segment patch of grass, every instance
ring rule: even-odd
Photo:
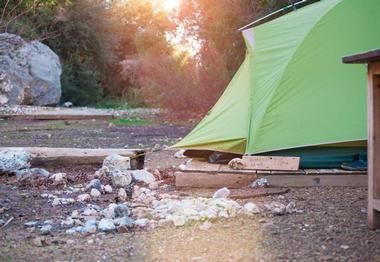
[[[149,125],[153,124],[153,122],[149,120],[145,119],[135,119],[123,118],[119,118],[121,119],[116,119],[110,120],[110,122],[116,125],[129,125],[136,126]]]
[[[95,108],[112,109],[130,109],[131,107],[129,104],[124,101],[116,100],[104,100],[102,101],[101,101],[96,104],[95,103]]]

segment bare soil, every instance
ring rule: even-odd
[[[233,218],[212,221],[213,225],[208,231],[200,231],[198,222],[177,228],[171,225],[161,226],[154,229],[136,229],[124,234],[107,234],[101,233],[85,236],[66,236],[59,227],[54,229],[51,235],[42,236],[37,232],[31,232],[22,224],[32,220],[42,221],[47,220],[59,221],[66,217],[74,210],[84,206],[78,203],[65,206],[53,207],[40,194],[51,193],[68,197],[74,197],[80,193],[65,194],[63,186],[45,185],[37,187],[20,187],[12,176],[0,176],[0,219],[8,220],[14,218],[8,225],[0,230],[0,261],[380,261],[380,231],[369,230],[366,225],[366,188],[290,188],[290,192],[280,195],[275,195],[236,200],[242,204],[250,201],[260,204],[276,201],[284,203],[294,201],[302,213],[279,216],[274,216],[266,212],[252,216],[240,216]],[[0,121],[0,146],[35,146],[68,147],[136,147],[148,149],[145,165],[149,168],[159,168],[165,176],[185,160],[173,158],[174,150],[161,150],[171,145],[191,130],[192,125],[170,125],[154,118],[154,124],[141,126],[111,125],[105,121]],[[73,166],[48,171],[55,172],[66,172],[69,177],[69,187],[87,182],[98,167],[94,166]],[[211,195],[213,191],[205,189],[198,190],[178,189],[174,187],[173,179],[167,179],[165,189],[169,194],[188,195]],[[103,196],[94,203],[102,207],[116,201],[116,194]],[[233,191],[233,195],[245,195],[249,192],[256,193],[252,188]],[[36,246],[35,240],[43,237],[43,246]]]

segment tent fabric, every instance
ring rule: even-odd
[[[344,65],[340,59],[346,55],[380,47],[380,20],[377,14],[380,7],[380,0],[321,0],[321,1],[297,10],[262,25],[242,31],[247,47],[246,58],[219,100],[199,124],[181,141],[173,146],[178,148],[201,149],[244,154],[256,154],[298,148],[334,144],[342,146],[353,141],[363,141],[367,140],[366,81],[366,67],[362,65]]]

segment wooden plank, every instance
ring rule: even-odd
[[[373,199],[372,201],[373,209],[377,211],[380,211],[380,199]]]
[[[258,178],[265,178],[268,180],[271,187],[304,187],[327,186],[331,186],[338,187],[342,186],[359,187],[363,187],[367,185],[367,175],[258,175]]]
[[[301,175],[306,173],[302,170],[295,170],[293,171],[272,171],[269,173],[279,175],[281,174],[284,175]]]
[[[63,114],[55,113],[57,114],[47,113],[40,113],[38,114],[19,114],[21,115],[14,114],[0,115],[1,120],[2,119],[13,120],[90,120],[94,119],[101,120],[106,120],[113,119],[116,117],[112,114]]]
[[[380,118],[380,62],[369,64],[368,69],[368,141],[368,172],[369,176],[368,185],[368,224],[370,228],[375,229],[380,228],[380,212],[375,209],[376,199],[380,199]]]
[[[203,161],[192,160],[187,166],[186,171],[193,172],[218,172],[220,168],[221,165],[219,164],[211,164],[207,162]]]
[[[132,168],[137,169],[142,169],[144,164],[144,157],[145,153],[144,150],[136,149],[99,149],[77,148],[61,148],[39,147],[25,147],[21,148],[13,147],[1,147],[0,150],[11,149],[24,149],[32,155],[31,165],[36,167],[45,166],[89,165],[95,164],[96,165],[101,165],[105,157],[112,154],[118,154],[122,156],[126,156],[131,157],[131,164]]]
[[[219,188],[223,187],[236,188],[240,188],[248,186],[251,182],[255,180],[257,176],[254,174],[250,175],[234,174],[221,173],[217,174],[213,173],[189,172],[178,172],[176,176],[176,186],[179,187],[202,188]]]
[[[300,157],[289,157],[267,156],[243,156],[243,160],[245,167],[244,169],[265,170],[282,170],[287,171],[298,170],[299,168]]]
[[[380,49],[376,49],[365,52],[349,56],[346,56],[342,58],[343,63],[368,63],[373,62],[380,61]]]
[[[256,170],[237,170],[231,169],[228,165],[224,164],[213,164],[206,162],[202,161],[192,160],[187,166],[185,170],[180,170],[183,172],[189,172],[194,173],[192,172],[209,173],[226,173],[251,174],[256,174]]]
[[[222,173],[228,173],[245,174],[255,174],[258,172],[255,170],[236,170],[232,169],[227,165],[220,165],[219,171],[217,172]]]

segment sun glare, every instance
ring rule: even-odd
[[[165,10],[165,11],[169,11],[169,12],[179,7],[180,3],[181,0],[153,0],[157,6]]]

